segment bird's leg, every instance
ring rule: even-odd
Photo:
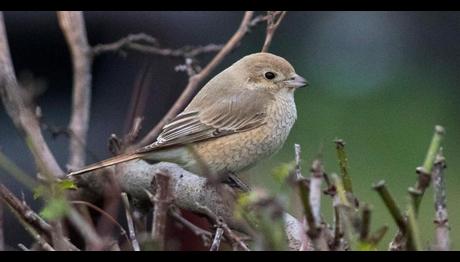
[[[228,172],[226,177],[225,178],[222,182],[228,185],[233,188],[236,188],[244,192],[249,192],[251,189],[248,185],[239,178],[236,174],[232,172]]]

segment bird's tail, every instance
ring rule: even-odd
[[[128,161],[140,158],[142,154],[130,154],[128,155],[121,155],[110,158],[90,165],[79,170],[70,172],[67,176],[74,176],[79,175],[110,166]]]

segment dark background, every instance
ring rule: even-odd
[[[275,35],[270,51],[288,59],[300,74],[309,80],[311,86],[296,93],[296,99],[299,118],[283,150],[277,155],[245,173],[253,184],[276,190],[277,186],[271,174],[272,168],[293,159],[293,143],[299,143],[302,147],[305,173],[312,159],[321,149],[328,173],[338,172],[333,140],[340,137],[346,141],[351,174],[356,194],[374,207],[372,228],[376,228],[386,223],[390,226],[385,243],[394,235],[396,229],[388,213],[371,187],[372,183],[384,178],[402,209],[407,203],[407,187],[415,183],[415,167],[421,166],[436,123],[445,126],[447,133],[444,150],[447,160],[448,205],[453,247],[458,250],[460,238],[460,211],[456,202],[460,195],[460,149],[457,144],[460,139],[460,88],[460,12],[289,12]],[[186,85],[187,75],[173,69],[181,60],[128,52],[126,57],[111,53],[96,58],[93,68],[93,95],[88,143],[88,163],[108,157],[107,138],[113,133],[122,135],[126,129],[131,94],[145,70],[148,96],[145,112],[144,133],[154,125],[168,109]],[[39,100],[46,124],[64,127],[68,125],[71,96],[72,74],[68,51],[54,12],[3,12],[14,64],[18,75],[28,72],[45,82],[47,90]],[[88,38],[91,45],[112,42],[131,33],[145,32],[157,38],[164,47],[174,47],[225,43],[239,25],[243,12],[99,12],[85,12]],[[0,149],[33,177],[35,169],[31,155],[2,107],[0,111]],[[260,26],[243,40],[242,45],[224,60],[215,73],[228,66],[243,56],[260,50],[264,37],[264,26]],[[428,247],[434,236],[432,191],[430,187],[423,201],[420,214],[420,226],[424,245]],[[5,231],[7,244],[13,246],[20,242],[28,244],[31,240],[9,211],[5,210]],[[45,132],[51,148],[60,164],[64,167],[68,154],[68,140],[64,135],[53,139],[49,132]],[[0,169],[1,182],[18,194],[23,191],[28,202],[34,203],[30,192]],[[329,220],[331,214],[330,201],[325,198],[323,211]],[[208,55],[201,59],[203,66],[212,56]],[[294,204],[293,212],[299,212]]]

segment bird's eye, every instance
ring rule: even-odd
[[[266,72],[265,75],[266,78],[270,80],[275,78],[275,74],[272,72]]]

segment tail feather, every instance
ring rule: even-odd
[[[121,155],[110,158],[90,165],[79,170],[75,171],[69,173],[68,176],[74,176],[79,175],[110,166],[139,158],[143,155],[139,154],[130,154],[128,155]]]

